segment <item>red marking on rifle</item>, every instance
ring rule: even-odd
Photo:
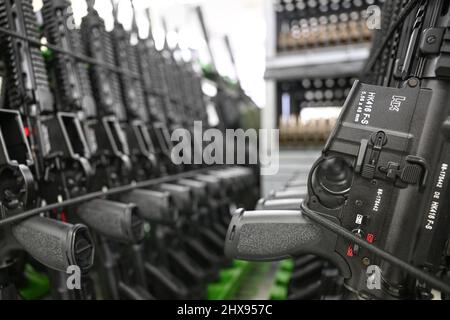
[[[347,250],[347,256],[352,257],[353,255],[353,246],[351,245],[350,244]]]

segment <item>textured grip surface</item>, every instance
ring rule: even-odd
[[[121,242],[132,243],[138,243],[144,238],[143,220],[139,217],[136,205],[132,204],[127,204],[105,200],[97,199],[80,206],[77,213],[82,220],[91,228],[104,236]]]
[[[39,217],[33,217],[15,225],[12,229],[13,234],[17,241],[22,245],[25,250],[37,260],[48,267],[59,271],[66,272],[68,266],[75,265],[79,266],[81,270],[87,270],[92,266],[94,257],[94,251],[93,242],[89,232],[85,226],[80,224],[74,225],[51,219]]]
[[[225,251],[227,256],[240,259],[249,260],[264,261],[277,260],[289,257],[301,251],[303,247],[310,247],[319,242],[322,236],[322,230],[316,225],[306,220],[302,215],[300,211],[246,211],[239,209],[234,215],[229,228],[227,235]]]
[[[145,93],[140,78],[132,78],[131,73],[139,74],[138,58],[136,47],[131,46],[130,39],[130,34],[125,30],[121,24],[116,21],[114,29],[111,32],[111,37],[117,64],[117,66],[123,70],[127,70],[131,72],[128,74],[122,73],[119,75],[120,85],[124,99],[125,106],[127,110],[128,117],[132,119],[139,119],[147,123],[149,119],[145,105]]]

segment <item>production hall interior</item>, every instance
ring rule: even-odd
[[[177,315],[193,315],[196,319],[219,316],[218,300],[228,315],[275,316],[277,304],[295,300],[450,300],[450,0],[0,0],[0,300],[167,300],[182,303]],[[225,301],[238,301],[229,310]],[[198,301],[198,310],[188,301]]]

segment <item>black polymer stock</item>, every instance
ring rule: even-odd
[[[322,156],[311,169],[308,184],[308,195],[302,203],[300,211],[273,211],[266,214],[238,211],[231,222],[226,248],[229,254],[243,258],[269,260],[301,254],[314,254],[328,259],[341,271],[350,298],[383,299],[432,299],[432,288],[440,291],[443,298],[448,298],[450,291],[448,280],[449,197],[440,195],[448,193],[449,125],[450,60],[448,56],[450,22],[449,1],[386,1],[382,29],[377,39],[366,67],[362,82],[356,82],[345,103],[337,125],[324,148]],[[367,285],[367,268],[371,265],[380,266],[382,276],[381,289],[370,289]],[[281,240],[279,234],[289,234]]]
[[[47,202],[54,202],[80,195],[85,191],[91,172],[91,168],[85,158],[88,154],[83,135],[78,129],[79,123],[74,115],[56,110],[52,94],[50,90],[43,58],[39,49],[22,39],[1,34],[2,59],[5,65],[7,83],[4,107],[1,111],[2,159],[1,169],[2,177],[2,194],[1,205],[3,217],[13,216]],[[62,221],[61,211],[45,213],[47,217],[34,217],[0,230],[8,245],[2,251],[2,259],[7,259],[6,268],[14,264],[26,263],[30,259],[10,255],[22,247],[35,259],[55,272],[49,270],[52,280],[53,296],[57,298],[89,298],[89,281],[84,281],[85,287],[66,295],[58,290],[66,285],[65,277],[68,266],[78,265],[83,274],[92,266],[94,253],[93,242],[87,228],[81,224],[72,225]],[[0,27],[35,40],[40,39],[31,1],[0,1]],[[1,288],[11,288],[15,283],[2,283]],[[2,277],[2,282],[7,282],[8,277]],[[7,298],[18,298],[12,293]]]

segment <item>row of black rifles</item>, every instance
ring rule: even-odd
[[[138,38],[135,19],[131,31],[126,31],[117,19],[118,6],[114,3],[115,26],[111,32],[106,31],[104,22],[93,6],[94,1],[88,1],[88,11],[79,29],[74,25],[70,1],[44,0],[39,20],[33,10],[32,0],[0,0],[1,93],[0,126],[0,299],[174,299],[205,298],[208,284],[218,278],[220,269],[230,263],[223,255],[223,246],[232,207],[251,207],[258,194],[258,180],[254,168],[196,165],[174,165],[171,159],[171,132],[178,128],[191,129],[195,120],[208,123],[201,76],[192,65],[179,58],[179,48],[172,49],[166,44],[162,51],[156,50],[151,33],[147,39]]]

